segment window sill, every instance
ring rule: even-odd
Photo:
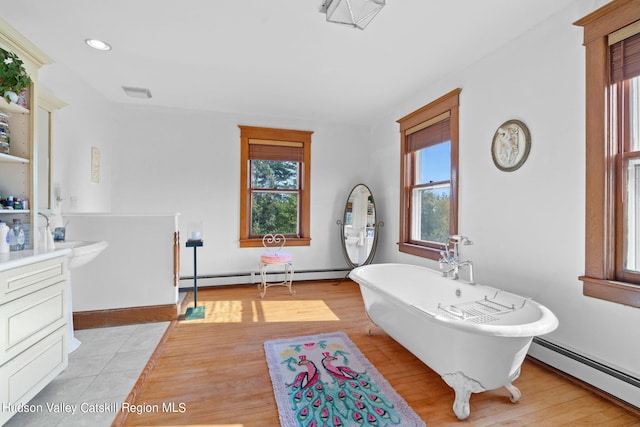
[[[291,238],[287,237],[285,246],[310,246],[311,238]],[[257,239],[241,239],[239,240],[241,248],[246,247],[263,247],[262,238]]]
[[[628,284],[623,282],[599,279],[580,275],[579,280],[583,281],[583,295],[626,305],[640,308],[640,286]]]
[[[409,243],[403,242],[405,243],[398,243],[399,247],[399,251],[405,253],[429,259],[435,260],[439,260],[441,257],[440,253],[441,249],[432,248]]]

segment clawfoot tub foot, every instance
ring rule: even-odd
[[[521,397],[521,393],[519,389],[511,383],[508,384],[504,386],[509,391],[510,395],[510,400],[512,403],[516,403],[520,398]]]
[[[378,326],[371,318],[368,313],[366,313],[367,317],[368,318],[370,323],[367,327],[366,330],[368,335],[371,336],[372,334],[372,330],[378,327]]]
[[[372,334],[373,329],[377,328],[378,327],[375,323],[371,322],[370,323],[366,329],[369,336],[373,335]]]
[[[455,394],[455,398],[453,406],[453,410],[458,419],[461,420],[466,419],[470,413],[470,407],[469,402],[471,393],[478,393],[486,390],[480,383],[466,376],[461,372],[456,372],[443,375],[442,378],[448,385],[454,389]]]

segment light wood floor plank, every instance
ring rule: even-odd
[[[471,399],[471,416],[463,422],[458,421],[452,410],[454,393],[439,376],[382,331],[376,328],[371,337],[365,332],[369,324],[357,284],[347,280],[337,286],[331,281],[310,282],[294,284],[297,294],[291,297],[283,286],[269,289],[266,297],[262,300],[255,286],[234,286],[198,291],[198,304],[206,306],[205,320],[180,321],[174,328],[160,357],[137,395],[136,404],[159,405],[171,402],[185,405],[185,413],[155,412],[127,413],[124,426],[153,426],[176,425],[253,427],[279,425],[276,406],[262,344],[268,340],[337,331],[344,331],[395,389],[429,426],[535,426],[582,425],[640,426],[639,417],[527,359],[523,365],[520,378],[513,383],[523,392],[519,403],[512,404],[505,388],[473,395]]]

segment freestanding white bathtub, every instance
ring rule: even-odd
[[[510,391],[512,403],[520,398],[520,390],[511,384],[519,375],[521,366],[534,336],[549,333],[557,328],[558,320],[550,310],[530,299],[491,287],[446,278],[438,271],[418,266],[403,264],[373,264],[356,268],[350,273],[350,277],[359,284],[367,313],[372,322],[383,330],[441,376],[455,392],[453,410],[460,420],[467,418],[470,412],[469,401],[471,394],[504,387]]]

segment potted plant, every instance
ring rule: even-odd
[[[24,68],[22,60],[14,53],[0,48],[0,60],[3,60],[0,64],[0,92],[7,101],[8,102],[17,102],[18,94],[24,89],[29,87],[32,83],[31,79]]]

